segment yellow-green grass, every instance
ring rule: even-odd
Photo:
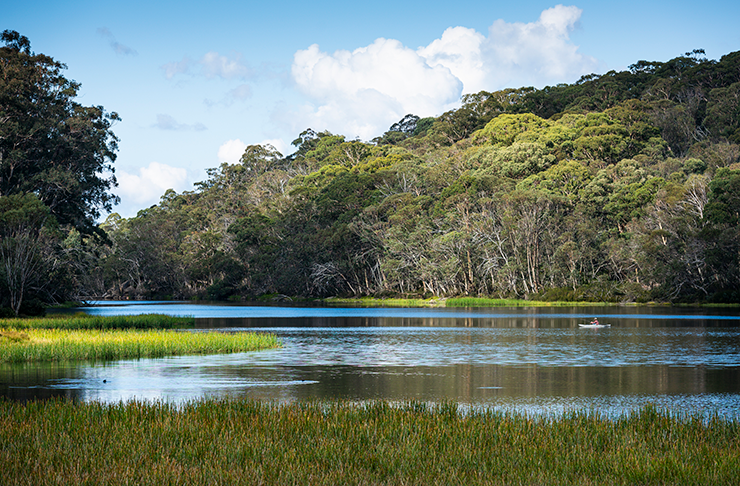
[[[113,404],[81,403],[59,400],[21,403],[0,400],[0,467],[5,485],[107,484],[170,485],[226,484],[397,485],[454,485],[503,484],[528,485],[737,484],[740,467],[740,427],[737,421],[696,417],[672,417],[651,407],[621,419],[607,419],[591,413],[570,413],[561,417],[539,418],[493,412],[458,413],[454,403],[432,407],[411,403],[394,406],[381,402],[362,405],[346,403],[299,403],[282,406],[251,401],[214,400],[194,402],[179,407],[163,403],[131,402]]]
[[[97,329],[70,330],[66,329],[0,329],[0,363],[11,363],[35,361],[102,360],[150,358],[179,355],[232,353],[279,347],[280,343],[276,336],[269,334],[259,334],[247,332],[224,333],[220,332],[198,332],[165,330]]]
[[[614,303],[600,302],[543,301],[516,299],[505,299],[478,297],[441,298],[421,299],[384,298],[363,297],[365,298],[329,298],[324,300],[325,303],[369,307],[572,307],[618,305]]]
[[[323,300],[329,304],[349,305],[365,307],[437,307],[444,306],[444,299],[430,298],[432,299],[415,299],[393,298],[377,298],[373,297],[351,298],[343,298],[332,297]]]
[[[147,314],[127,316],[96,316],[79,313],[71,316],[54,316],[35,318],[14,318],[0,319],[0,328],[26,329],[30,328],[47,329],[167,329],[193,327],[195,323],[195,319],[191,317],[177,317],[158,314]]]
[[[446,300],[445,305],[448,307],[573,307],[617,305],[613,303],[599,302],[578,302],[556,301],[538,301],[532,300],[510,299],[478,298],[476,297],[463,297],[459,298],[451,298]]]

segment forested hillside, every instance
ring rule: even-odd
[[[273,294],[296,296],[360,295],[478,295],[600,300],[740,301],[739,233],[740,186],[740,51],[711,62],[698,50],[664,63],[640,61],[625,71],[585,77],[574,84],[537,89],[525,88],[466,95],[460,108],[433,119],[408,115],[372,142],[349,140],[338,134],[305,130],[293,143],[296,152],[286,157],[271,147],[249,146],[238,164],[215,167],[193,192],[164,194],[161,203],[126,221],[112,215],[103,226],[115,243],[100,256],[99,286],[90,291],[117,297],[236,298]]]
[[[408,115],[372,141],[347,140],[343,135],[307,129],[294,140],[295,152],[286,156],[269,146],[248,146],[239,163],[212,168],[192,192],[163,194],[160,203],[127,220],[113,213],[101,226],[110,241],[70,233],[65,242],[80,271],[73,278],[79,297],[244,299],[269,294],[294,296],[367,295],[476,295],[567,300],[740,302],[740,51],[710,61],[698,50],[665,62],[637,62],[626,71],[587,76],[573,84],[478,93],[464,96],[460,108],[431,119]]]

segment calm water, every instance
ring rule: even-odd
[[[135,314],[151,312],[196,316],[198,332],[251,330],[277,334],[283,341],[283,349],[239,354],[121,361],[102,363],[0,365],[0,394],[17,399],[63,395],[78,399],[111,402],[135,398],[180,402],[206,397],[245,397],[275,401],[316,399],[457,401],[470,406],[553,414],[582,407],[615,416],[651,403],[678,413],[716,413],[726,417],[740,418],[740,310],[635,307],[514,309],[418,309],[238,306],[171,303],[108,303],[83,309],[94,314]],[[595,316],[612,328],[582,330],[577,325]]]

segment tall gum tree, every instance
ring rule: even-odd
[[[9,306],[16,315],[20,312],[29,292],[46,302],[67,298],[75,293],[70,282],[63,285],[50,284],[63,261],[58,235],[51,229],[57,222],[65,229],[73,228],[86,235],[106,235],[95,223],[103,211],[110,212],[119,199],[109,191],[117,185],[113,167],[118,140],[110,128],[120,118],[114,113],[108,113],[100,106],[83,106],[75,101],[80,84],[63,76],[65,65],[46,55],[32,53],[29,39],[14,31],[4,30],[0,38],[0,102],[0,252],[0,306]]]
[[[116,113],[108,113],[100,106],[86,107],[74,101],[81,84],[65,78],[62,73],[66,66],[46,55],[32,53],[29,40],[16,32],[5,30],[0,38],[5,44],[0,50],[0,196],[29,193],[35,193],[61,224],[68,224],[87,234],[100,231],[94,223],[103,211],[109,212],[119,199],[109,191],[117,186],[113,164],[115,160],[118,140],[111,129],[114,122],[120,119]]]

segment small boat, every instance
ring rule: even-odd
[[[579,324],[579,327],[584,328],[608,328],[612,326],[609,324],[594,324],[588,323],[590,324]]]

